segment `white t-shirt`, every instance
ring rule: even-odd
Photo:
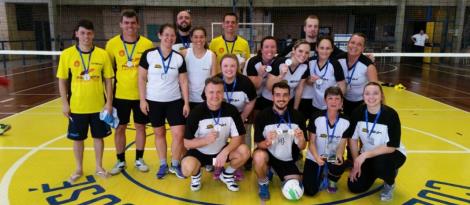
[[[148,71],[147,81],[146,88],[146,99],[148,100],[160,102],[170,102],[176,100],[183,98],[182,97],[179,84],[179,73],[187,73],[185,62],[183,56],[179,53],[173,50],[164,60],[158,48],[145,51],[142,55],[139,65]],[[168,69],[165,74],[165,69],[166,65]]]
[[[197,58],[194,54],[192,48],[188,48],[186,53],[185,60],[187,68],[189,85],[189,102],[200,103],[204,101],[201,96],[204,88],[205,81],[211,74],[211,70],[213,63],[217,63],[212,61],[212,52],[208,49],[205,54],[202,58]]]
[[[414,45],[417,46],[423,46],[425,45],[425,41],[429,38],[427,34],[419,34],[419,33],[414,35],[411,37],[415,39],[415,41]]]

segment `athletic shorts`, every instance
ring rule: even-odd
[[[168,102],[159,102],[147,100],[149,107],[149,119],[153,127],[160,127],[165,125],[165,120],[166,118],[170,126],[185,125],[185,119],[183,115],[183,108],[184,104],[182,99]]]
[[[205,154],[196,149],[189,149],[186,154],[183,158],[190,156],[191,156],[197,159],[201,164],[201,166],[212,165],[213,165],[213,159],[217,157],[218,154],[210,155]],[[227,157],[227,161],[225,162],[230,162],[229,157]]]
[[[267,152],[269,157],[268,163],[269,167],[270,165],[279,177],[281,181],[284,181],[284,177],[290,175],[301,175],[301,173],[298,168],[295,160],[288,161],[284,161],[280,160],[275,157],[268,151],[265,152]]]
[[[148,116],[147,116],[141,112],[140,105],[140,101],[138,100],[133,100],[119,99],[115,98],[114,100],[113,98],[113,105],[116,109],[119,120],[119,124],[121,125],[125,125],[129,123],[130,119],[131,111],[132,109],[134,123],[143,124],[147,124],[149,121]]]
[[[108,136],[112,133],[109,125],[99,119],[99,113],[85,114],[77,114],[71,113],[70,115],[71,119],[69,119],[68,132],[67,137],[72,140],[80,141],[86,139],[88,134],[88,128],[91,127],[91,133],[93,138],[104,138]]]

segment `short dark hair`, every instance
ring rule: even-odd
[[[285,89],[289,90],[288,91],[290,95],[290,88],[286,80],[282,80],[282,81],[275,83],[272,88],[272,93],[274,96],[274,92],[275,88]]]
[[[189,34],[190,36],[191,37],[192,37],[195,31],[199,30],[203,32],[205,37],[207,38],[207,32],[205,28],[200,26],[197,26],[195,27],[191,30]],[[209,43],[205,42],[204,47],[206,49],[208,49],[208,44]]]
[[[228,16],[234,16],[236,20],[237,24],[238,22],[238,16],[233,12],[227,12],[229,13],[225,13],[223,17],[223,21],[225,21],[225,18]]]
[[[326,97],[329,96],[340,96],[340,97],[343,101],[344,97],[344,96],[341,90],[338,86],[332,86],[328,88],[325,91],[324,95],[324,99],[328,98]]]
[[[76,27],[76,31],[78,31],[79,27],[82,27],[89,30],[94,30],[94,26],[92,22],[92,21],[86,19],[83,19],[79,20],[79,21]]]
[[[121,23],[124,17],[130,18],[135,17],[137,22],[139,22],[139,19],[136,12],[133,10],[123,10],[121,13]]]
[[[304,27],[306,24],[308,19],[317,19],[319,22],[319,20],[318,16],[314,15],[309,15],[304,21]]]
[[[277,38],[276,38],[272,36],[268,36],[264,37],[261,41],[260,48],[257,53],[257,55],[261,56],[262,55],[261,52],[262,49],[265,42],[265,41],[270,40],[274,40],[276,44],[276,49],[277,47],[278,42]]]
[[[350,39],[354,36],[358,36],[364,39],[364,48],[365,46],[367,41],[367,37],[364,33],[358,32],[352,34]]]
[[[213,76],[208,78],[205,80],[205,86],[207,86],[208,84],[212,84],[219,85],[217,84],[223,85],[224,81],[219,77],[217,76]]]
[[[170,28],[174,30],[173,31],[175,32],[176,35],[176,30],[175,26],[171,25],[173,24],[166,23],[164,24],[160,27],[159,32],[160,35],[163,34],[163,33],[166,28]]]
[[[316,47],[318,47],[321,41],[325,40],[329,41],[333,49],[334,45],[334,42],[332,38],[328,36],[322,36],[318,38],[317,42]]]

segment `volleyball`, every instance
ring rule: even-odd
[[[285,182],[282,188],[282,192],[285,198],[289,200],[295,201],[300,199],[303,195],[304,191],[304,188],[300,182],[296,179],[290,179]]]

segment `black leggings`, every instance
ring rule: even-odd
[[[304,193],[309,196],[312,196],[316,194],[319,190],[319,186],[321,182],[321,177],[318,172],[318,171],[322,172],[325,167],[325,165],[320,167],[317,163],[309,159],[306,159],[305,162],[304,166],[303,179]],[[344,164],[338,166],[331,163],[327,163],[328,169],[328,179],[337,182],[343,173],[345,169],[345,168]]]
[[[393,185],[398,172],[398,168],[402,166],[406,160],[406,157],[399,151],[397,150],[392,153],[380,155],[375,157],[371,158],[365,160],[361,167],[361,176],[354,182],[348,181],[348,187],[351,192],[355,193],[359,193],[367,191],[373,184],[377,178],[383,179],[388,185]]]

